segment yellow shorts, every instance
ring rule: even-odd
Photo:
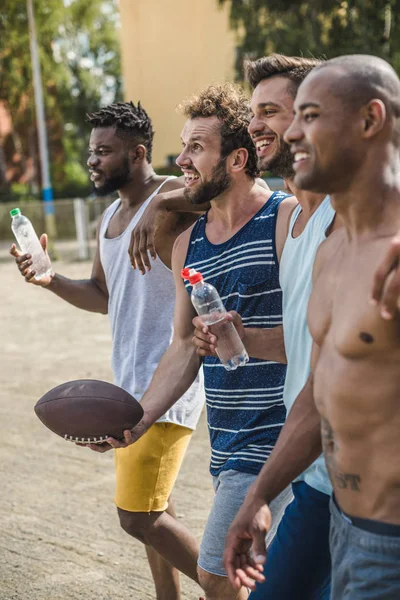
[[[171,493],[180,469],[185,453],[193,432],[191,429],[171,423],[155,423],[138,441],[129,447],[115,450],[116,478],[116,489],[115,502],[118,508],[131,512],[138,512],[165,511],[168,506],[168,499]]]

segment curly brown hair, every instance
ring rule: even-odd
[[[251,113],[249,100],[241,87],[228,83],[222,85],[211,85],[197,95],[190,98],[179,106],[178,110],[190,119],[211,117],[216,116],[220,123],[221,145],[221,158],[226,158],[234,149],[245,148],[248,153],[248,158],[245,171],[250,177],[254,178],[258,177],[257,159],[255,147],[248,132],[248,128],[251,118]]]

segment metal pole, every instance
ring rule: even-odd
[[[34,92],[40,157],[42,186],[42,198],[44,203],[44,207],[46,230],[51,240],[55,240],[56,232],[53,198],[53,192],[50,179],[48,148],[43,96],[40,64],[38,52],[36,32],[32,0],[27,0],[27,7],[30,38],[30,45],[33,75]]]
[[[88,233],[87,229],[88,225],[87,208],[84,200],[80,198],[76,198],[73,202],[74,206],[74,215],[76,232],[78,247],[78,258],[81,260],[85,260],[89,259]]]

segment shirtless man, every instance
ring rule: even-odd
[[[80,309],[109,314],[112,332],[112,366],[115,383],[140,400],[149,384],[155,369],[172,336],[172,321],[175,298],[175,286],[170,268],[172,247],[178,235],[197,219],[186,200],[167,202],[165,198],[182,188],[182,180],[156,175],[151,164],[153,133],[151,120],[142,107],[128,103],[109,105],[88,116],[92,129],[89,145],[88,169],[98,196],[118,191],[119,197],[103,214],[97,233],[97,248],[90,279],[75,281],[54,273],[36,282],[30,256],[21,254],[13,244],[11,249],[21,273],[29,283],[40,286]],[[180,600],[179,570],[197,581],[198,541],[175,517],[174,509],[169,499],[188,444],[204,404],[204,396],[201,383],[197,379],[171,410],[160,413],[158,420],[136,445],[126,450],[116,450],[116,503],[121,527],[129,534],[144,543],[155,584],[158,600]],[[145,268],[139,257],[134,262],[136,269],[132,269],[128,256],[131,233],[145,211],[151,211],[154,205],[191,210],[192,214],[163,213],[161,223],[155,236],[155,249],[158,255],[152,263],[151,272],[142,277]],[[104,445],[93,450],[104,451],[112,447]],[[45,249],[47,239],[44,234],[41,239]]]
[[[309,306],[308,320],[315,347],[313,387],[316,405],[321,418],[322,444],[334,492],[331,508],[331,547],[333,566],[332,599],[393,599],[400,597],[400,434],[400,317],[398,309],[394,319],[383,319],[378,308],[368,301],[373,276],[400,225],[400,80],[387,62],[372,56],[354,55],[333,59],[315,69],[300,87],[295,103],[295,119],[285,136],[294,155],[295,184],[301,188],[330,193],[333,206],[346,225],[320,247],[314,269],[314,287]]]

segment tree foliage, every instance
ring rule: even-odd
[[[236,65],[237,76],[239,80],[244,76],[242,67],[244,58],[256,58],[274,52],[279,52],[285,54],[331,58],[343,54],[361,53],[377,55],[387,60],[400,72],[400,0],[389,0],[380,2],[376,0],[313,0],[308,2],[285,0],[218,0],[219,5],[229,5],[231,25],[238,33],[238,49]]]
[[[56,191],[67,193],[69,187],[86,183],[87,179],[84,169],[87,129],[84,123],[86,113],[95,110],[102,104],[120,99],[121,93],[118,29],[118,15],[117,0],[33,0],[41,68],[53,184]],[[39,174],[31,57],[30,53],[27,8],[25,0],[3,0],[0,15],[0,101],[11,116],[13,129],[12,134],[2,142],[7,161],[16,156],[22,173],[27,161],[34,161]]]

